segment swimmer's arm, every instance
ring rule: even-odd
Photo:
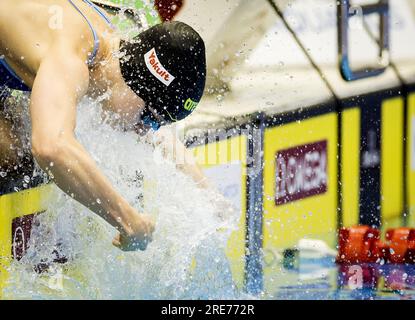
[[[206,176],[203,172],[201,168],[196,162],[196,160],[193,154],[176,136],[172,128],[164,127],[155,133],[156,140],[156,144],[160,146],[164,152],[163,153],[165,157],[173,157],[173,160],[176,164],[176,168],[188,176],[192,178],[195,183],[202,189],[211,192],[215,195],[214,200],[217,211],[219,217],[225,219],[232,216],[236,213],[235,209],[230,201],[223,196]]]
[[[180,159],[185,159],[182,162],[178,161],[176,165],[177,169],[181,171],[185,174],[191,177],[200,188],[205,189],[214,189],[214,187],[210,180],[206,176],[203,172],[201,168],[196,162],[196,160],[192,152],[178,139],[176,139],[175,148],[175,156]]]
[[[155,133],[156,139],[156,144],[162,147],[164,151],[163,153],[166,157],[170,156],[172,157],[177,169],[181,171],[185,174],[192,178],[192,179],[200,188],[205,189],[210,189],[215,188],[211,182],[206,176],[203,172],[201,168],[196,162],[196,160],[193,154],[175,135],[172,128],[164,127]]]
[[[76,139],[74,133],[76,122],[76,112],[77,104],[88,88],[89,76],[89,71],[83,60],[74,54],[69,54],[65,52],[52,52],[51,56],[44,59],[41,64],[34,82],[31,98],[30,110],[32,123],[32,152],[42,169],[49,173],[56,185],[69,195],[103,218],[123,234],[127,234],[131,229],[131,222],[138,223],[136,218],[137,214],[122,196],[114,189],[109,181],[99,169],[94,161],[81,144]]]

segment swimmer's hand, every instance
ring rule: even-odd
[[[130,230],[121,232],[115,237],[113,241],[113,245],[120,249],[124,251],[135,251],[139,250],[143,251],[146,250],[147,246],[152,240],[152,235],[155,229],[155,225],[153,219],[149,216],[141,213],[138,217],[137,221],[130,225]]]

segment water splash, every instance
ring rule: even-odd
[[[103,114],[98,104],[86,99],[79,105],[76,135],[120,193],[137,209],[155,215],[157,223],[153,241],[145,252],[124,253],[112,246],[111,241],[116,232],[100,218],[89,211],[56,188],[52,202],[47,213],[39,215],[36,219],[27,253],[19,262],[12,262],[10,283],[5,293],[5,298],[12,298],[147,299],[225,299],[242,298],[233,282],[229,264],[224,251],[230,233],[236,226],[236,216],[224,221],[215,204],[215,194],[197,188],[191,180],[176,170],[173,163],[163,159],[159,149],[138,139],[136,135],[115,130],[109,124],[111,116]],[[65,256],[69,261],[64,264],[51,263],[58,256]],[[33,266],[49,266],[48,272],[38,273]]]

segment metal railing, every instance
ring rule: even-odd
[[[384,72],[390,63],[389,46],[389,0],[381,0],[377,3],[360,6],[352,6],[349,0],[339,0],[337,6],[338,38],[338,46],[339,64],[340,72],[344,80],[348,81],[352,81],[366,78],[376,76]],[[356,14],[357,11],[363,18],[368,15],[377,14],[380,16],[379,31],[380,38],[378,43],[379,49],[378,61],[372,65],[355,70],[350,66],[349,51],[349,19]]]

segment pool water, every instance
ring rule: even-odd
[[[259,295],[248,294],[234,283],[230,264],[225,252],[229,236],[237,227],[239,214],[224,217],[218,204],[216,193],[199,189],[190,179],[175,169],[175,164],[161,156],[162,151],[134,135],[115,130],[110,124],[110,116],[102,113],[98,103],[85,98],[79,106],[76,135],[114,185],[133,206],[154,216],[156,220],[156,230],[153,241],[145,252],[125,253],[112,246],[111,241],[116,232],[112,227],[64,194],[56,189],[47,212],[36,217],[27,252],[21,260],[13,262],[9,269],[10,279],[2,297],[6,299],[269,299],[415,299],[415,266],[387,265],[336,266],[333,253],[329,256],[300,256],[289,261],[282,261],[272,276],[264,275],[264,293]],[[57,257],[65,257],[66,263],[54,263]]]
[[[224,217],[218,205],[216,192],[199,189],[192,180],[177,170],[174,163],[162,156],[162,150],[147,142],[148,136],[140,140],[135,134],[126,133],[110,126],[111,115],[103,114],[98,102],[85,98],[78,108],[76,135],[119,192],[139,211],[153,215],[156,221],[156,229],[152,242],[145,252],[122,252],[110,243],[117,232],[99,217],[95,215],[56,188],[46,213],[36,216],[28,248],[22,260],[13,262],[9,269],[10,279],[3,298],[10,299],[56,299],[209,299],[240,298],[245,296],[233,283],[229,262],[224,253],[229,235],[236,227],[238,215]],[[53,263],[57,256],[67,258],[66,264]],[[48,269],[42,273],[38,269]]]
[[[276,284],[272,291],[263,296],[268,299],[311,300],[382,300],[415,299],[415,265],[370,264],[350,265],[339,265],[334,262],[334,258],[330,257],[324,258],[300,260],[297,266],[291,269],[282,268],[280,274],[276,276],[272,279]]]

